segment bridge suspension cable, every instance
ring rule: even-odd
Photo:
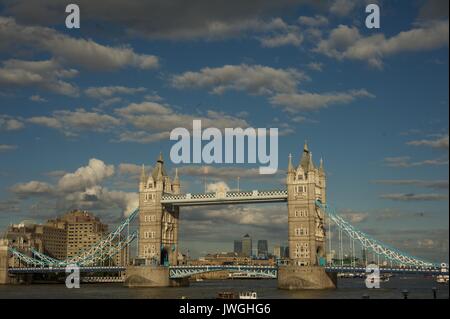
[[[129,228],[130,224],[138,214],[140,210],[136,209],[112,232],[105,238],[92,246],[78,255],[74,257],[63,260],[58,260],[33,249],[31,251],[32,257],[29,256],[9,246],[9,252],[11,253],[21,261],[29,265],[40,267],[49,267],[58,266],[62,267],[75,264],[79,266],[92,266],[112,258],[125,248],[129,251],[128,248],[132,241],[137,238],[137,231],[129,235]],[[123,240],[120,235],[125,228],[127,229],[127,234]]]
[[[316,201],[316,206],[324,211],[331,220],[335,223],[338,228],[339,234],[339,251],[341,259],[341,265],[343,262],[342,257],[343,253],[342,248],[342,232],[344,232],[353,240],[359,242],[364,249],[372,251],[377,257],[378,265],[380,261],[380,256],[392,262],[395,262],[401,265],[424,268],[433,267],[439,267],[439,265],[434,263],[423,260],[400,251],[371,237],[371,236],[360,231],[355,228],[336,213],[334,209],[321,203],[320,201]]]

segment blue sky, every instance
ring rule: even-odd
[[[38,1],[0,1],[0,229],[26,218],[42,221],[73,208],[88,209],[112,224],[135,205],[140,164],[152,165],[160,151],[164,152],[169,172],[174,173],[168,155],[172,144],[167,135],[176,126],[189,126],[193,119],[202,119],[205,125],[220,127],[278,127],[281,133],[279,151],[280,173],[272,177],[261,177],[253,165],[212,165],[207,176],[208,184],[225,183],[231,188],[236,188],[236,177],[241,175],[241,188],[281,189],[289,152],[297,162],[306,138],[316,162],[323,156],[328,176],[328,201],[361,229],[414,254],[438,261],[448,259],[448,11],[448,1],[378,1],[381,9],[381,29],[365,28],[365,1],[347,0],[322,1],[243,1],[233,4],[223,1],[169,1],[163,6],[157,1],[129,1],[126,5],[111,1],[108,6],[79,0],[82,28],[69,30],[64,27],[64,1]],[[182,216],[182,247],[198,254],[208,251],[232,250],[232,240],[248,232],[255,238],[268,239],[271,247],[287,240],[285,217],[279,206],[247,206],[187,210]],[[202,166],[180,165],[183,189],[192,192],[204,191]]]

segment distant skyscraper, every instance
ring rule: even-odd
[[[251,235],[245,234],[247,235],[243,236],[242,243],[242,253],[244,256],[251,257],[252,255],[252,240],[250,236]]]
[[[257,246],[258,250],[258,257],[261,258],[267,258],[268,256],[268,244],[267,240],[258,240]]]
[[[280,258],[282,257],[281,252],[281,247],[278,245],[277,245],[274,247],[273,254],[275,257],[276,258]]]
[[[242,240],[235,240],[234,243],[234,253],[236,253],[240,255],[241,253],[242,255]]]

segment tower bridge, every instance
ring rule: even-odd
[[[139,207],[119,225],[117,229],[100,242],[75,257],[65,260],[57,260],[36,251],[31,255],[0,245],[0,282],[8,282],[8,273],[32,273],[34,269],[40,272],[60,271],[64,267],[70,264],[75,264],[81,267],[87,272],[104,271],[118,271],[118,267],[106,269],[97,266],[113,256],[137,238],[138,242],[138,255],[134,264],[126,267],[125,284],[130,287],[143,287],[173,286],[187,284],[186,278],[193,274],[211,271],[217,268],[222,270],[252,272],[268,278],[277,278],[279,288],[288,289],[311,289],[334,288],[336,284],[336,272],[342,271],[361,270],[354,264],[350,266],[328,264],[326,258],[326,251],[331,249],[330,228],[334,226],[339,235],[339,253],[342,261],[343,253],[342,238],[344,234],[349,237],[353,256],[356,244],[391,263],[387,269],[392,272],[398,271],[442,273],[438,265],[407,254],[380,242],[352,226],[327,205],[326,186],[326,177],[323,161],[317,166],[313,163],[312,155],[305,143],[299,163],[294,166],[291,154],[289,156],[285,189],[275,190],[227,191],[223,189],[213,193],[192,194],[188,193],[182,194],[180,180],[177,169],[173,180],[167,175],[162,155],[160,155],[152,171],[147,172],[143,165],[139,183]],[[289,263],[275,267],[234,265],[214,266],[178,266],[179,223],[180,211],[185,206],[244,204],[256,204],[259,203],[287,203],[288,225]],[[26,265],[26,269],[8,268],[8,258],[12,255]],[[129,224],[138,217],[138,232],[129,234]]]

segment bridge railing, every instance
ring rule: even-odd
[[[252,191],[229,191],[222,193],[218,192],[214,192],[193,194],[189,193],[185,194],[163,194],[162,198],[162,202],[165,203],[185,201],[192,201],[216,199],[226,200],[229,199],[254,199],[287,198],[287,190],[272,190],[262,191],[254,190]]]

